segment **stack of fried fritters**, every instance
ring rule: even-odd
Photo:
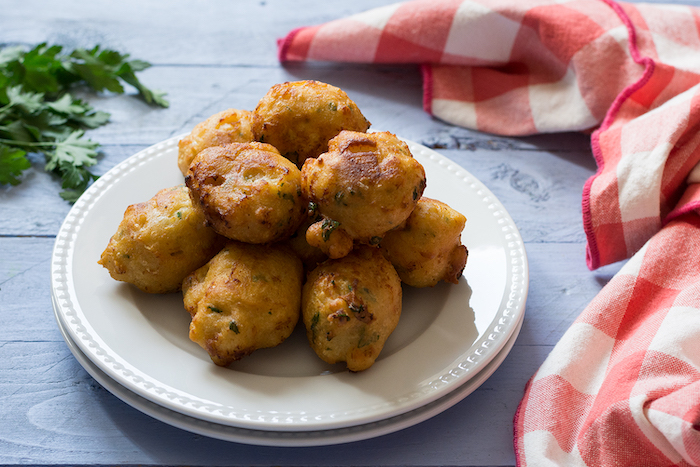
[[[189,337],[207,351],[214,363],[224,367],[258,349],[279,345],[289,336],[302,316],[310,346],[327,363],[345,362],[350,371],[362,371],[373,365],[400,318],[402,306],[402,282],[412,287],[430,287],[442,280],[457,283],[467,262],[467,250],[460,240],[466,217],[439,201],[423,197],[426,181],[424,168],[412,155],[407,144],[389,132],[367,133],[370,124],[346,93],[334,86],[310,80],[274,85],[253,111],[231,109],[217,113],[194,127],[191,134],[179,141],[178,165],[186,184],[161,190],[150,201],[130,206],[99,261],[115,279],[133,284],[147,293],[183,292],[185,309],[191,314]]]

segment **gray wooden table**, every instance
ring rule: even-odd
[[[525,242],[530,266],[530,290],[523,327],[512,351],[493,375],[469,397],[441,414],[405,430],[361,442],[313,448],[261,447],[216,440],[187,432],[150,418],[112,395],[86,373],[67,348],[53,316],[49,278],[51,252],[59,227],[71,207],[58,196],[59,182],[42,172],[39,158],[18,187],[0,186],[0,410],[0,464],[69,465],[123,464],[172,465],[437,465],[492,466],[514,465],[512,419],[526,383],[570,324],[618,268],[617,264],[591,273],[585,266],[585,240],[581,223],[581,192],[584,182],[596,171],[587,135],[562,134],[517,138],[497,137],[447,125],[426,115],[421,108],[421,78],[417,67],[328,64],[280,66],[276,59],[276,39],[296,27],[317,24],[394,1],[390,0],[295,1],[273,0],[202,1],[104,0],[47,2],[35,0],[4,0],[0,6],[0,44],[60,43],[68,48],[100,45],[132,54],[155,65],[139,75],[147,85],[168,91],[170,109],[150,108],[131,94],[89,98],[96,108],[112,113],[111,123],[88,134],[102,145],[102,156],[95,170],[99,175],[141,149],[186,131],[213,113],[231,107],[251,109],[273,83],[312,78],[339,86],[353,98],[376,129],[386,129],[441,152],[479,178],[502,202],[516,221]]]

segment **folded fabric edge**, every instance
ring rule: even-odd
[[[700,184],[694,183],[689,186],[679,202],[676,208],[669,213],[663,221],[664,226],[679,217],[691,212],[696,212],[700,213]]]
[[[523,433],[524,429],[522,425],[522,414],[524,410],[524,405],[527,404],[527,397],[523,397],[517,407],[513,419],[513,444],[515,455],[516,467],[520,467],[524,464],[521,463],[521,455],[524,456],[524,452],[523,437],[518,434]],[[527,396],[534,377],[534,374],[526,384],[524,390],[524,395]]]
[[[686,214],[692,212],[696,212],[700,211],[700,201],[695,201],[687,204],[678,209],[671,212],[664,221],[664,225],[667,224],[673,220]]]
[[[277,39],[278,53],[278,61],[281,63],[288,61],[288,51],[294,38],[305,27],[299,27],[291,31],[283,38]]]
[[[433,89],[433,79],[432,68],[427,64],[420,65],[420,69],[422,77],[423,87],[423,108],[425,112],[429,115],[433,115],[432,111]]]
[[[592,185],[597,177],[601,174],[604,168],[604,159],[600,141],[601,134],[611,126],[624,102],[635,92],[641,88],[650,80],[655,68],[655,62],[649,57],[642,57],[638,48],[635,27],[628,15],[619,4],[612,0],[602,0],[616,13],[625,26],[628,32],[628,46],[633,59],[636,63],[646,66],[640,79],[624,88],[620,94],[614,100],[599,128],[591,136],[592,151],[598,168],[595,174],[587,180],[583,188],[582,201],[583,227],[587,239],[586,254],[586,263],[590,271],[602,267],[598,245],[594,229],[591,211],[590,197]]]
[[[433,91],[433,78],[432,69],[429,64],[421,64],[420,69],[423,85],[423,98],[422,102],[423,110],[429,115],[433,115],[432,109]],[[277,39],[278,54],[278,60],[281,64],[290,60],[288,56],[291,45],[298,33],[307,27],[299,27],[291,31],[284,37]]]
[[[602,159],[598,136],[600,130],[596,130],[591,137],[591,145],[593,154],[598,168],[596,173],[587,180],[583,187],[582,200],[582,218],[584,232],[587,238],[586,251],[586,263],[588,268],[592,271],[600,267],[600,254],[596,238],[594,233],[590,202],[590,194],[592,185],[597,176],[601,174],[604,167],[604,162]]]

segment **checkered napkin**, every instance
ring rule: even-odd
[[[375,63],[414,63],[420,65],[424,76],[424,109],[448,123],[507,136],[547,132],[593,130],[591,143],[599,171],[586,183],[583,193],[583,224],[587,237],[587,261],[590,269],[627,259],[626,264],[576,320],[528,384],[514,421],[516,459],[519,466],[637,466],[700,465],[700,198],[700,10],[684,6],[632,4],[601,0],[431,0],[399,3],[316,26],[297,29],[278,42],[280,61],[341,61]]]

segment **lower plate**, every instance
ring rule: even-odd
[[[286,341],[276,348],[260,350],[225,369],[212,364],[207,353],[188,339],[189,314],[184,310],[181,294],[151,295],[114,280],[96,261],[116,230],[128,205],[148,200],[160,189],[182,184],[183,179],[176,165],[178,136],[135,154],[99,178],[74,205],[58,233],[52,259],[52,296],[64,330],[92,365],[132,393],[166,409],[205,422],[239,428],[280,432],[333,430],[378,422],[416,410],[441,399],[468,384],[502,351],[523,319],[528,286],[527,258],[520,234],[504,207],[480,181],[442,155],[416,143],[407,142],[415,158],[424,166],[427,179],[426,196],[443,201],[468,217],[461,241],[470,249],[467,267],[457,285],[443,283],[425,289],[404,288],[402,316],[373,367],[360,373],[350,373],[341,365],[326,365],[312,351],[300,327]]]
[[[58,313],[55,313],[59,328],[72,354],[88,373],[107,390],[124,402],[143,413],[172,426],[194,433],[217,439],[253,445],[287,447],[304,447],[330,445],[360,441],[392,433],[410,427],[441,413],[458,403],[478,388],[498,368],[509,353],[520,331],[523,319],[521,317],[513,334],[498,354],[477,374],[466,384],[449,394],[418,409],[393,417],[376,422],[339,429],[312,431],[273,431],[238,428],[200,420],[165,408],[146,399],[125,388],[98,368],[76,345],[65,330]]]

